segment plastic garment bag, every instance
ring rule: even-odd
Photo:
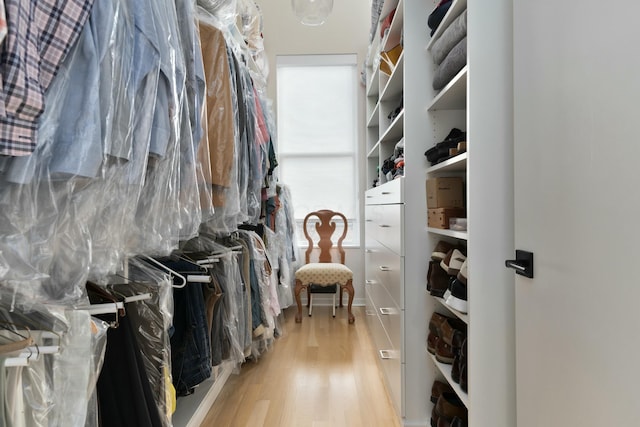
[[[40,304],[20,294],[6,294],[4,287],[0,292],[0,322],[23,332],[28,328],[30,336],[35,340],[34,354],[28,357],[26,367],[9,369],[10,382],[6,389],[8,401],[12,401],[11,410],[7,415],[11,421],[11,425],[41,426],[58,425],[94,425],[96,409],[93,398],[97,376],[101,369],[106,340],[106,324],[91,318],[87,311],[70,309],[66,307]],[[51,354],[39,354],[40,349],[56,345],[60,350]]]
[[[169,334],[172,322],[173,308],[173,300],[170,278],[164,273],[133,257],[129,261],[126,277],[112,277],[103,287],[119,299],[144,294],[150,294],[150,298],[125,304],[126,315],[130,321],[136,336],[139,346],[141,355],[154,399],[159,411],[162,425],[171,426],[171,414],[173,413],[172,396],[174,392],[171,380],[171,368],[170,341]]]
[[[227,27],[235,24],[237,13],[237,0],[197,0],[197,5],[209,14],[216,17],[218,19],[222,26]]]

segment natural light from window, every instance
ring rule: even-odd
[[[280,181],[290,187],[295,217],[300,227],[306,213],[320,209],[329,209],[344,213],[349,222],[349,233],[344,244],[359,245],[356,148],[358,136],[357,121],[357,97],[358,79],[356,55],[295,55],[277,57],[277,111],[279,172]],[[300,231],[297,238],[305,239]]]

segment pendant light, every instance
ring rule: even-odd
[[[333,0],[291,0],[292,9],[297,18],[302,24],[310,26],[317,26],[323,24],[331,12],[333,5]]]

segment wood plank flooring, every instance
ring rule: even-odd
[[[314,307],[312,317],[303,316],[302,324],[295,324],[295,307],[290,307],[284,312],[283,334],[257,362],[251,361],[244,364],[238,375],[232,374],[202,424],[203,427],[376,427],[401,427],[385,388],[368,331],[363,307],[353,307],[356,323],[348,326],[346,308],[337,308],[336,318],[331,317],[331,307]]]

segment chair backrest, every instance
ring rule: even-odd
[[[320,250],[318,262],[322,263],[337,262],[332,260],[333,235],[336,230],[336,222],[331,220],[335,217],[341,220],[344,224],[342,233],[337,242],[337,248],[341,264],[345,264],[345,251],[343,250],[342,243],[347,233],[348,226],[346,217],[342,213],[329,210],[320,210],[309,213],[304,219],[303,226],[304,235],[308,242],[308,246],[305,255],[305,263],[309,263],[311,255],[315,246],[314,241],[309,233],[308,226],[309,219],[316,216],[320,221],[315,223],[315,229],[319,237],[317,242],[317,246]]]

